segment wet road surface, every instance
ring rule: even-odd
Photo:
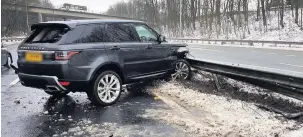
[[[197,44],[189,44],[190,52],[193,56],[192,58],[198,60],[228,65],[237,65],[238,67],[249,68],[264,71],[277,73],[294,76],[299,77],[303,77],[303,60],[302,62],[303,55],[303,51],[286,50],[276,49],[257,48],[241,47],[223,46],[219,45]]]
[[[114,123],[122,126],[125,125],[136,125],[143,129],[147,127],[151,130],[156,130],[153,132],[166,133],[174,132],[173,128],[157,121],[142,118],[138,115],[144,114],[146,109],[168,107],[160,100],[155,100],[153,96],[143,92],[130,92],[124,93],[118,103],[108,107],[97,107],[92,105],[86,97],[86,93],[73,93],[68,96],[61,98],[56,98],[48,96],[41,90],[23,87],[23,86],[19,84],[4,91],[2,91],[2,119],[1,123],[2,125],[2,131],[1,135],[9,137],[16,136],[28,137],[37,136],[51,136],[55,134],[59,134],[70,129],[79,126],[78,123],[85,119],[92,122],[87,123],[90,124],[101,124],[105,122],[110,123]],[[133,135],[137,135],[135,131]]]
[[[123,136],[123,134],[130,136],[156,136],[175,135],[182,136],[183,133],[172,127],[162,122],[144,118],[140,116],[144,114],[146,109],[155,109],[159,108],[170,109],[164,102],[156,98],[152,95],[144,91],[146,85],[141,84],[131,87],[129,92],[124,92],[119,101],[114,105],[106,107],[97,107],[91,104],[85,93],[71,93],[67,96],[60,98],[55,98],[48,95],[41,90],[22,86],[19,82],[15,83],[17,76],[12,69],[1,68],[1,88],[2,86],[1,95],[1,108],[2,125],[1,136],[6,137],[33,137],[37,136],[41,137],[52,136],[64,136],[68,135],[79,136],[90,136],[94,135],[105,136],[115,136],[116,131]],[[17,44],[7,48],[12,52],[14,60],[16,60],[16,50]],[[95,133],[89,131],[95,129]]]
[[[67,96],[60,98],[55,98],[48,95],[41,90],[24,87],[18,82],[16,74],[10,69],[1,68],[1,89],[1,107],[2,127],[1,136],[8,137],[21,137],[76,136],[98,136],[102,137],[113,136],[128,136],[132,137],[145,136],[170,136],[174,137],[195,136],[214,136],[220,134],[230,133],[231,129],[242,131],[246,134],[254,135],[256,131],[248,132],[247,130],[252,124],[257,123],[256,127],[263,129],[262,125],[268,124],[257,115],[256,116],[255,111],[242,110],[244,101],[240,103],[227,102],[223,102],[225,99],[203,94],[203,97],[199,98],[200,94],[192,94],[192,86],[182,89],[167,83],[159,92],[169,93],[164,98],[159,95],[154,97],[150,92],[151,88],[146,88],[151,84],[140,84],[132,86],[128,92],[124,92],[117,103],[108,107],[99,107],[93,106],[87,98],[86,93],[71,93]],[[8,48],[12,52],[14,60],[16,60],[16,44]],[[211,83],[204,83],[206,86],[198,86],[198,89],[204,90],[211,89]],[[271,128],[271,126],[265,130],[269,134],[277,127]],[[236,117],[238,115],[251,117],[251,119]],[[240,109],[230,110],[234,106]],[[222,121],[217,118],[227,117]],[[218,111],[212,111],[216,106]],[[225,110],[222,116],[222,108]],[[187,94],[180,94],[181,91]],[[274,114],[269,117],[274,118]],[[231,126],[230,122],[235,122]],[[258,130],[260,134],[264,134],[262,132]]]
[[[115,131],[122,126],[130,126],[130,127],[138,130],[138,132],[135,130],[131,135],[135,136],[142,130],[147,130],[151,132],[162,134],[170,134],[178,131],[168,125],[161,123],[162,122],[143,118],[139,116],[144,114],[146,109],[155,109],[159,108],[170,109],[166,104],[145,92],[143,92],[139,89],[134,89],[131,91],[124,93],[119,101],[114,105],[106,107],[99,107],[93,106],[87,98],[86,93],[72,93],[65,97],[59,98],[50,97],[41,90],[23,87],[20,83],[14,86],[9,88],[1,93],[2,101],[1,108],[2,106],[2,131],[1,135],[5,137],[20,136],[25,137],[42,136],[40,137],[51,136],[55,134],[59,135],[70,130],[70,129],[80,127],[82,130],[86,125],[109,123],[118,125],[117,127],[113,127],[112,131],[106,134],[111,135],[115,135]],[[85,133],[81,133],[80,137],[85,135]],[[83,124],[83,120],[87,122]],[[71,133],[68,135],[76,135]],[[125,133],[128,135],[131,133]]]

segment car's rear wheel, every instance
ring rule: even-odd
[[[191,78],[191,71],[189,63],[185,60],[184,59],[181,59],[177,60],[174,64],[175,69],[173,74],[171,75],[173,79],[178,79],[187,80]]]
[[[93,104],[102,106],[106,106],[114,104],[119,98],[121,94],[122,88],[122,81],[120,77],[116,72],[112,71],[104,71],[96,78],[93,85],[93,89],[92,89],[89,91],[87,91],[87,94],[89,98],[92,102]]]
[[[46,91],[44,92],[52,96],[61,96],[59,97],[67,95],[69,92],[70,91],[65,91],[59,92],[61,91],[51,91],[53,92],[49,91]]]

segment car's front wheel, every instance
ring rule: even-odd
[[[104,71],[96,78],[94,82],[93,89],[89,91],[87,91],[87,94],[92,103],[96,105],[106,106],[114,104],[119,98],[121,94],[122,86],[122,82],[120,77],[116,72],[112,71]]]
[[[174,65],[175,69],[173,75],[172,73],[172,78],[175,79],[181,79],[186,80],[191,78],[191,71],[189,63],[185,60],[184,59],[180,59],[178,60],[174,63]]]

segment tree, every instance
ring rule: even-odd
[[[283,22],[284,16],[284,1],[283,0],[279,0],[280,14],[279,13],[280,17],[280,22],[279,23],[282,28],[284,28],[284,20]]]
[[[54,8],[53,4],[49,1],[51,0],[40,0],[40,2],[38,4],[43,7],[50,8]]]
[[[261,5],[262,13],[263,23],[264,27],[268,28],[267,27],[267,23],[265,9],[265,4],[264,0],[261,0]],[[266,28],[266,30],[267,30],[267,29]]]
[[[226,36],[231,33],[239,37],[245,38],[246,34],[250,34],[251,26],[254,23],[249,20],[254,17],[256,21],[260,21],[260,28],[264,27],[263,30],[267,31],[267,25],[274,19],[278,19],[278,25],[279,29],[284,27],[285,13],[285,5],[291,5],[295,12],[295,22],[299,25],[302,20],[300,16],[300,8],[303,4],[297,4],[303,2],[303,0],[182,0],[182,10],[180,6],[180,0],[130,0],[126,2],[122,1],[111,6],[107,12],[110,15],[128,17],[145,21],[151,23],[166,29],[166,32],[170,32],[170,37],[179,36],[179,26],[181,26],[187,30],[192,30],[199,29],[201,34],[205,36],[212,37],[215,33],[217,37],[223,32]],[[249,11],[251,7],[248,7],[253,1],[256,6],[256,11]],[[272,16],[271,18],[273,8],[280,16]],[[180,23],[180,10],[182,11],[182,22]],[[198,22],[199,26],[195,26]],[[191,31],[187,32],[191,34]],[[256,31],[256,27],[254,26]]]
[[[1,19],[2,17],[1,24],[1,37],[5,36],[8,37],[18,35],[26,35],[26,34],[28,31],[27,21],[26,16],[27,18],[26,11],[26,5],[33,5],[51,8],[52,7],[53,7],[49,0],[2,0],[1,3]]]

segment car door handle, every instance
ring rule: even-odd
[[[110,48],[110,50],[117,50],[121,49],[117,46],[113,46],[115,47]]]
[[[150,46],[146,46],[145,50],[146,49],[152,49],[152,47]]]

